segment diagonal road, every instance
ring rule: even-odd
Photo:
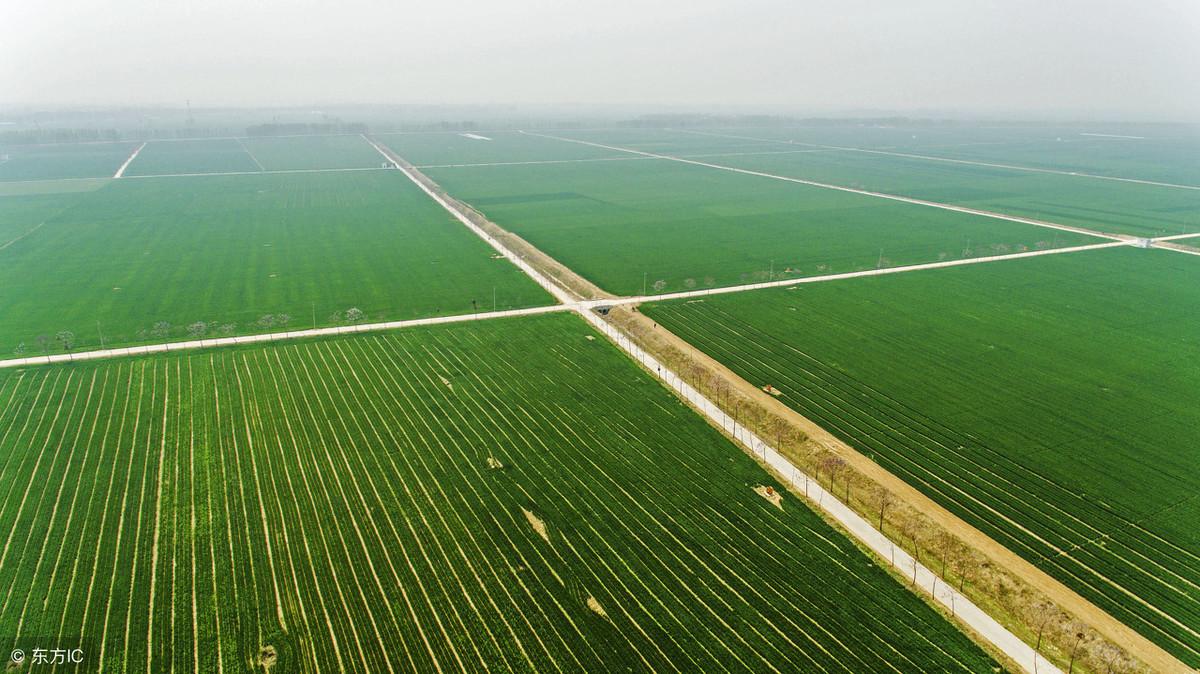
[[[760,457],[772,470],[798,488],[818,497],[809,503],[839,522],[850,535],[886,559],[890,556],[897,568],[912,574],[915,583],[983,638],[1028,671],[1051,674],[1062,672],[1032,648],[926,567],[915,560],[858,514],[831,495],[826,499],[819,485],[773,448],[730,417],[718,406],[641,348],[590,308],[608,301],[570,302],[570,294],[531,267],[515,254],[474,224],[466,215],[432,191],[412,172],[406,168],[402,159],[368,139],[376,149],[453,215],[508,258],[520,262],[532,279],[556,297],[564,298],[564,308],[572,309],[652,374],[669,386],[702,414],[731,433],[736,442]],[[1101,246],[1126,245],[1126,242],[1115,242]]]
[[[951,158],[938,156],[850,146],[841,146],[773,139],[731,134],[725,134],[685,129],[676,129],[680,132],[701,135],[791,145],[797,145],[816,148],[892,156],[930,161],[979,166],[1029,172],[1085,178],[1189,190],[1200,190],[1200,186],[1171,183],[1141,179],[1018,165]],[[1141,137],[1123,137],[1138,140]]]

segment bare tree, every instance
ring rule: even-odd
[[[48,349],[49,337],[45,335],[38,335],[35,340],[38,344],[43,353],[48,355]]]
[[[660,292],[665,289],[667,284],[665,280],[659,280],[654,281],[652,287],[655,292]]]
[[[269,314],[265,314],[256,321],[256,325],[261,329],[267,329],[273,327],[276,323],[276,316]]]
[[[946,578],[946,573],[950,556],[956,547],[957,540],[947,532],[939,529],[935,536],[935,541],[936,547],[941,557],[941,567],[940,574],[942,578]]]
[[[766,419],[765,426],[765,431],[774,442],[775,449],[782,449],[782,445],[783,437],[787,430],[788,424],[777,416],[771,415]]]
[[[153,326],[150,332],[151,336],[158,338],[164,338],[168,336],[171,327],[169,322],[163,321],[157,321]]]
[[[1086,631],[1086,627],[1080,621],[1072,621],[1068,626],[1073,641],[1069,661],[1068,674],[1073,674],[1073,667],[1081,648],[1084,648],[1091,639]]]
[[[350,323],[358,323],[365,319],[365,315],[358,307],[351,307],[345,311],[345,320]]]
[[[1034,603],[1030,608],[1030,622],[1036,629],[1037,636],[1034,650],[1040,652],[1043,639],[1046,629],[1055,621],[1059,618],[1059,612],[1056,606],[1048,601],[1043,600]]]
[[[959,591],[963,592],[965,588],[965,584],[973,578],[977,568],[988,568],[988,563],[984,562],[977,567],[972,556],[963,548],[959,548],[958,552],[953,561],[955,572],[959,578]]]
[[[834,484],[837,479],[847,467],[845,460],[841,457],[834,454],[831,454],[823,459],[824,467],[829,479],[830,491],[832,494]]]
[[[291,320],[291,315],[284,313],[280,313],[275,316],[276,323],[280,326],[286,326]]]
[[[1102,642],[1097,650],[1097,655],[1105,666],[1105,674],[1111,674],[1123,672],[1128,667],[1129,663],[1126,655],[1123,649],[1109,642]]]
[[[909,539],[912,546],[915,560],[920,562],[922,544],[925,534],[925,526],[923,522],[916,517],[909,517],[902,520],[900,524],[900,528],[903,535]]]
[[[208,323],[200,320],[189,325],[187,328],[188,335],[193,338],[202,338],[206,333],[209,327]]]
[[[14,354],[18,356],[22,356],[26,351],[26,346],[24,342],[20,342],[14,350]]]
[[[885,489],[878,490],[875,502],[878,512],[878,528],[882,533],[885,514],[885,512],[895,501],[894,495],[889,491]]]
[[[70,351],[74,345],[75,337],[74,333],[70,331],[61,331],[56,334],[56,339],[65,351]]]

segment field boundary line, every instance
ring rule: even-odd
[[[145,141],[135,148],[126,160],[118,169],[112,177],[112,178],[117,179],[122,178],[126,170],[139,154],[149,141]]]
[[[239,138],[236,141],[241,149],[245,152],[258,168],[260,172],[266,172],[265,168],[252,152],[246,146],[243,139]]]
[[[656,157],[624,156],[603,157],[496,162],[433,164],[414,164],[412,168],[421,169],[462,168],[501,166],[511,166],[579,163],[660,159]],[[830,148],[779,150],[750,152],[731,152],[678,155],[682,158],[700,158],[730,156],[774,155],[837,152],[841,150]]]
[[[140,179],[151,178],[166,178],[189,177],[248,175],[290,174],[336,172],[373,171],[388,170],[377,167],[355,167],[351,168],[329,168],[307,169],[286,169],[251,171],[235,171],[188,173],[160,174],[134,175],[127,176],[127,178],[136,178]]]
[[[0,245],[0,250],[3,250],[19,241],[42,227],[46,223],[45,219],[33,227],[29,229],[10,240]]]
[[[938,209],[1064,231],[1117,241],[1135,241],[1137,236],[1109,234],[1090,229],[1000,213],[892,194],[848,187],[845,186],[745,169],[689,159],[677,156],[655,153],[534,132],[521,132],[530,135],[607,149],[617,150],[699,166],[752,176],[772,179],[826,189],[856,194]]]
[[[655,301],[662,301],[791,286],[802,284],[866,277],[887,275],[922,270],[948,268],[1013,259],[1018,259],[1128,246],[1133,247],[1137,242],[1112,241],[1102,243],[979,257],[873,269],[779,280],[732,286],[718,287],[653,295],[622,297],[610,300],[591,300],[583,303],[591,306],[633,304]]]
[[[60,354],[25,357],[0,360],[0,368],[28,366],[129,356],[147,355],[174,351],[200,349],[326,336],[360,333],[426,325],[431,325],[493,319],[571,310],[576,304],[571,303],[487,312],[422,318],[345,326],[341,326],[249,335],[153,344]]]
[[[640,157],[618,156],[616,157],[603,157],[549,160],[537,160],[506,162],[492,162],[470,163],[413,165],[414,168],[421,169],[455,168],[488,167],[493,166],[509,166],[532,165],[577,163],[612,161],[627,161],[652,159],[648,157]]]
[[[1200,190],[1200,186],[1172,183],[1119,176],[1109,176],[1084,172],[1071,171],[992,162],[988,162],[893,151],[880,148],[867,148],[848,146],[839,146],[797,141],[791,141],[681,129],[673,129],[682,133],[792,145],[798,145],[836,150],[894,156],[906,158],[1004,169],[1121,182],[1188,190]],[[1102,137],[1113,137],[1103,134],[1079,134],[1083,135],[1096,135]],[[1142,137],[1127,137],[1131,139],[1139,139]]]

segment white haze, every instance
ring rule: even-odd
[[[968,114],[1036,114],[1188,121],[1200,121],[1200,2],[1194,0],[1107,1],[1103,0],[829,0],[704,0],[634,1],[513,0],[508,2],[432,1],[421,2],[274,0],[0,0],[0,105],[135,105],[268,106],[334,103],[444,103],[730,107],[818,111],[949,111]]]

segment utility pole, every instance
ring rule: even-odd
[[[647,279],[648,273],[644,271],[643,278],[643,289],[642,296],[646,296],[647,288]]]
[[[317,326],[315,314],[315,301],[313,301],[312,304],[312,313],[313,329],[315,330]]]
[[[99,335],[100,343],[100,347],[103,348],[104,346],[104,338],[102,333],[100,321],[97,319],[97,330]]]
[[[882,267],[883,255],[884,251],[881,247],[880,251],[879,256],[877,263],[877,269],[881,268]]]
[[[770,260],[769,275],[769,280],[773,280],[773,259]]]
[[[496,290],[495,286],[493,286],[493,312],[497,312],[497,307]]]

